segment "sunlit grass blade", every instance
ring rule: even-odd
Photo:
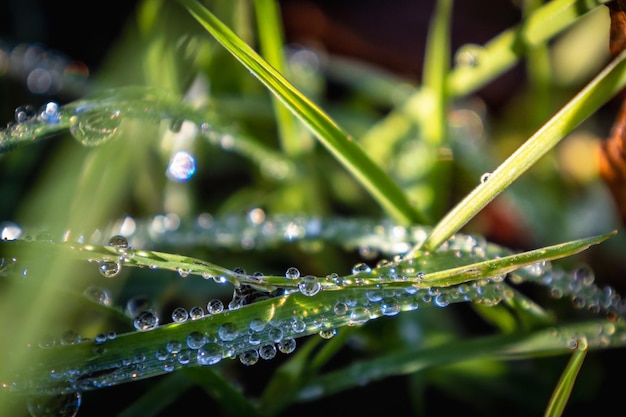
[[[587,340],[583,337],[575,341],[578,345],[571,357],[552,395],[548,406],[544,415],[546,417],[560,417],[562,414],[568,401],[578,374],[581,368],[587,353]]]
[[[622,52],[613,61],[570,101],[563,107],[493,172],[440,220],[424,243],[423,248],[433,249],[437,247],[453,234],[459,230],[492,200],[531,167],[563,138],[605,103],[626,85],[626,52]],[[415,247],[412,253],[420,248]]]
[[[337,274],[343,278],[340,284],[328,278],[319,278],[320,290],[343,290],[350,287],[359,288],[378,287],[382,285],[401,286],[415,285],[419,288],[440,287],[447,287],[491,277],[501,276],[521,268],[541,262],[563,258],[578,253],[615,235],[615,231],[606,234],[572,241],[514,254],[508,254],[505,249],[491,259],[479,260],[471,256],[465,256],[458,250],[429,253],[418,253],[419,269],[416,271],[414,259],[409,258],[366,270],[358,273],[358,279],[342,274]],[[5,246],[5,251],[28,262],[28,258],[16,254],[28,251],[44,256],[63,256],[73,259],[96,263],[101,272],[110,267],[112,276],[119,274],[122,268],[135,267],[173,271],[185,277],[192,275],[204,277],[212,277],[220,282],[244,283],[269,290],[280,288],[298,290],[300,280],[288,280],[283,276],[264,275],[259,277],[240,273],[197,258],[163,252],[131,249],[125,249],[121,254],[117,248],[108,246],[82,245],[17,240],[0,243]],[[400,280],[394,275],[405,270],[414,272]]]
[[[427,220],[408,199],[403,192],[380,167],[373,162],[357,143],[317,106],[296,89],[283,75],[264,61],[257,53],[203,6],[195,0],[180,0],[201,25],[275,95],[298,117],[305,123],[318,139],[332,154],[379,203],[390,216],[404,224],[411,223],[426,223]]]

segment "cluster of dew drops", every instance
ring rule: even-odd
[[[187,365],[215,365],[225,358],[238,358],[243,365],[253,365],[261,359],[266,360],[274,358],[278,352],[292,353],[296,346],[295,338],[307,330],[315,329],[321,337],[332,338],[337,330],[324,326],[323,320],[317,322],[294,315],[290,320],[269,321],[256,318],[249,321],[245,330],[230,322],[221,323],[214,334],[195,331],[189,333],[184,340],[170,340],[148,352],[124,360],[119,369],[94,377],[98,370],[56,369],[51,371],[49,378],[53,382],[69,382],[69,388],[61,393],[47,392],[30,400],[29,409],[33,417],[52,415],[71,416],[80,404],[80,392],[116,384],[148,375],[152,372],[169,372]],[[411,285],[401,290],[372,289],[364,292],[363,299],[348,299],[338,301],[331,311],[337,316],[347,317],[347,325],[361,325],[377,315],[393,316],[404,310],[413,310],[423,303],[443,308],[452,302],[467,301],[483,302],[493,306],[510,295],[504,286],[500,286],[503,276],[489,282],[483,281],[455,287],[419,289]],[[551,295],[558,299],[569,294],[575,306],[595,311],[601,309],[611,310],[622,316],[626,313],[626,308],[622,300],[610,287],[600,288],[593,285],[593,272],[587,268],[568,273],[552,270],[548,261],[520,269],[519,279],[538,282],[551,288]],[[255,300],[273,296],[245,285],[236,285],[231,302],[226,305],[219,299],[209,300],[205,307],[175,307],[171,313],[171,323],[178,324],[235,309]],[[97,261],[98,272],[104,277],[110,279],[119,276],[125,262],[132,258],[133,252],[128,239],[121,235],[114,235],[105,244],[117,257]],[[157,328],[161,321],[149,300],[130,299],[126,306],[126,312],[133,320],[136,331],[149,331]],[[319,278],[309,275],[302,275],[296,267],[289,267],[283,276],[304,296],[316,296],[323,288]],[[472,253],[480,258],[486,255],[481,242],[466,236],[460,235],[442,245],[442,249]],[[398,271],[382,262],[377,268],[393,274],[392,279],[404,279],[408,273],[413,277],[423,276],[408,259]],[[111,305],[111,296],[101,288],[90,287],[85,290],[85,296],[103,305]],[[235,268],[230,275],[202,275],[206,279],[211,279],[220,284],[236,281],[238,276],[247,275],[243,269]],[[115,331],[97,334],[94,338],[96,349],[104,349],[106,344],[116,339]],[[352,281],[357,282],[360,276],[371,276],[372,268],[363,262],[352,268]],[[61,337],[60,344],[73,344],[89,341],[70,331]],[[340,286],[346,278],[332,273],[327,278]],[[55,340],[45,340],[38,346],[48,349],[56,344]],[[189,272],[181,269],[177,271],[182,278],[188,276]],[[261,272],[248,277],[262,278]],[[45,413],[46,409],[58,411]],[[58,409],[68,410],[59,414]]]

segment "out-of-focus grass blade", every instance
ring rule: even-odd
[[[255,0],[255,13],[257,21],[257,28],[261,51],[268,63],[281,73],[285,74],[286,68],[283,48],[284,44],[282,29],[282,23],[280,19],[280,11],[276,0]],[[302,143],[302,139],[308,139],[302,137],[299,133],[298,121],[290,111],[285,107],[279,99],[272,97],[282,148],[287,155],[292,156],[299,156],[308,145],[307,143]]]
[[[462,227],[502,191],[531,167],[563,138],[626,85],[626,50],[620,54],[598,75],[508,158],[491,174],[451,210],[447,214],[433,229],[431,233],[422,246],[431,250],[437,247]],[[420,248],[414,247],[408,256]]]
[[[183,370],[184,374],[192,380],[203,387],[221,406],[227,413],[227,415],[238,416],[259,417],[263,416],[252,402],[239,390],[232,386],[232,384],[217,371],[209,367],[196,367]]]
[[[447,102],[446,80],[449,70],[449,55],[450,47],[449,32],[453,0],[437,0],[435,10],[428,35],[424,66],[423,88],[430,93],[433,105],[429,115],[423,126],[424,130],[424,138],[428,143],[439,144],[445,141],[447,116],[446,112]]]
[[[265,61],[249,46],[207,9],[195,0],[179,0],[208,32],[220,43],[274,94],[297,116],[305,123],[318,139],[333,155],[369,192],[391,216],[404,224],[411,223],[426,223],[427,219],[408,199],[404,193],[380,167],[374,163],[358,144],[318,107],[293,86],[284,76]]]
[[[602,319],[526,332],[519,332],[458,341],[439,346],[406,350],[395,352],[369,360],[355,362],[344,368],[313,378],[300,389],[298,397],[301,401],[318,399],[362,385],[363,381],[372,382],[396,375],[407,375],[432,367],[484,358],[499,360],[509,360],[548,356],[563,355],[571,350],[570,340],[579,340],[581,335],[588,335],[589,349],[609,348],[602,341],[602,337],[598,337],[598,330],[610,325],[610,331],[625,332],[626,328],[622,322],[611,323]],[[574,361],[583,361],[577,352]],[[567,370],[573,372],[577,363]],[[624,342],[613,341],[620,344]]]
[[[544,415],[546,417],[560,417],[568,401],[577,376],[581,368],[587,353],[587,341],[582,337],[578,342],[578,346],[569,361],[554,391]]]
[[[123,411],[115,416],[118,417],[132,417],[139,416],[146,417],[157,416],[166,407],[174,402],[194,385],[192,380],[182,373],[175,373],[167,376],[149,390]]]

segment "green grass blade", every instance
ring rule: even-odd
[[[594,320],[580,323],[564,325],[553,328],[507,334],[501,334],[474,339],[457,341],[440,346],[403,350],[365,361],[358,361],[342,369],[324,374],[314,378],[300,389],[298,397],[300,401],[308,401],[328,396],[362,385],[363,381],[374,382],[391,376],[411,374],[432,367],[484,358],[500,360],[515,360],[536,357],[562,355],[571,351],[571,340],[577,339],[582,335],[592,336],[588,343],[596,348],[608,348],[602,341],[602,337],[598,337],[598,329],[606,329],[612,331],[625,332],[626,328],[622,322],[613,324],[603,320]],[[583,359],[577,355],[577,361]]]
[[[423,125],[424,140],[434,145],[445,142],[447,119],[447,102],[446,79],[449,72],[450,34],[450,24],[453,0],[437,0],[435,9],[428,35],[424,66],[423,88],[430,93],[429,97],[433,100],[433,106]]]
[[[404,224],[411,223],[425,223],[426,219],[408,199],[403,192],[380,167],[373,162],[357,143],[318,107],[293,86],[282,74],[268,64],[251,48],[201,4],[194,0],[179,0],[202,26],[274,94],[298,117],[304,122],[320,141],[333,155],[368,191],[390,216]]]
[[[228,380],[217,371],[209,367],[198,367],[194,368],[189,368],[184,370],[185,375],[196,383],[204,388],[206,392],[214,398],[227,413],[227,415],[238,416],[260,417],[264,415],[257,408],[254,403],[240,391],[234,387]]]
[[[257,27],[261,51],[267,62],[279,72],[285,74],[286,68],[283,48],[284,44],[279,6],[275,0],[255,0],[254,4],[256,12]],[[295,157],[301,154],[310,146],[308,138],[301,135],[297,120],[291,112],[284,106],[280,100],[273,96],[273,104],[283,151],[289,156]]]
[[[456,68],[451,72],[448,78],[448,90],[452,96],[457,97],[470,94],[491,81],[496,77],[512,67],[522,57],[527,53],[529,47],[542,44],[567,28],[588,12],[608,1],[604,0],[589,1],[573,0],[556,0],[547,2],[544,6],[537,9],[523,24],[503,32],[485,45],[475,48],[470,52],[474,55],[475,65],[463,65]]]
[[[575,352],[572,355],[554,391],[544,415],[546,417],[560,417],[562,414],[568,401],[577,376],[581,368],[587,353],[587,343],[584,337],[577,341],[578,345]]]
[[[432,249],[437,247],[448,238],[462,227],[475,215],[492,200],[532,166],[564,137],[611,98],[626,85],[626,52],[622,52],[598,75],[508,158],[483,182],[474,189],[459,203],[435,226],[427,239],[424,243],[424,247]],[[414,248],[409,255],[414,252],[419,248]]]
[[[183,373],[175,373],[166,377],[139,398],[123,411],[115,417],[131,417],[138,416],[147,417],[158,416],[163,409],[174,402],[194,385],[192,380]]]

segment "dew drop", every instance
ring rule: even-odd
[[[129,243],[126,237],[125,237],[121,235],[115,235],[109,239],[106,246],[110,247],[114,249],[118,252],[121,253],[125,253],[130,247]]]
[[[257,363],[259,358],[259,352],[253,349],[240,353],[239,358],[241,363],[247,366],[249,366],[253,365]]]
[[[170,341],[166,343],[166,349],[169,353],[174,354],[175,354],[179,353],[182,349],[182,343],[181,343],[177,341]]]
[[[386,298],[382,301],[381,306],[381,313],[385,316],[392,316],[397,315],[400,311],[400,306],[398,302],[398,301],[393,298]]]
[[[20,106],[15,109],[15,123],[24,123],[32,120],[36,117],[36,112],[34,107],[30,105],[26,105],[24,106]]]
[[[41,107],[39,111],[39,120],[51,124],[55,124],[59,122],[61,117],[59,109],[59,105],[55,102],[49,102]]]
[[[131,318],[135,318],[138,314],[144,311],[151,310],[153,306],[152,302],[149,298],[142,296],[136,296],[138,297],[133,297],[128,300],[126,304],[125,311],[127,316]]]
[[[0,223],[0,238],[3,240],[15,240],[20,237],[22,233],[22,228],[16,223],[7,221]]]
[[[96,287],[91,286],[87,288],[83,291],[83,295],[89,299],[101,305],[106,306],[110,306],[112,301],[110,293],[106,290]]]
[[[216,314],[220,313],[224,310],[224,306],[222,301],[218,299],[211,299],[207,304],[207,313],[210,314]]]
[[[80,342],[81,338],[78,333],[73,330],[68,330],[62,334],[60,341],[62,345],[72,345]]]
[[[153,329],[157,327],[159,322],[158,317],[154,311],[146,310],[148,311],[143,311],[138,314],[134,319],[133,323],[135,328],[140,331],[148,331]]]
[[[348,324],[352,326],[357,325],[361,325],[367,322],[370,318],[370,313],[368,309],[364,307],[356,306],[350,313],[349,318],[349,322]]]
[[[268,331],[268,335],[269,339],[276,343],[278,343],[283,339],[283,335],[284,333],[282,329],[278,327],[273,327]]]
[[[174,323],[183,323],[188,320],[189,315],[186,309],[182,307],[176,307],[172,312],[171,316]]]
[[[260,357],[265,360],[270,360],[275,357],[277,351],[276,347],[272,344],[268,344],[260,347],[258,351]]]
[[[235,323],[228,322],[221,325],[218,329],[218,335],[221,340],[226,342],[233,341],[239,334],[239,332],[234,324]]]
[[[204,366],[213,365],[221,361],[222,357],[222,352],[218,345],[214,344],[209,344],[204,346],[197,351],[197,363]]]
[[[121,263],[112,261],[104,261],[99,264],[99,270],[100,274],[106,278],[112,278],[120,274],[121,268]]]
[[[265,329],[266,323],[262,320],[258,318],[257,318],[250,320],[249,326],[250,330],[254,331],[255,332],[261,332]]]
[[[472,68],[478,66],[480,61],[480,55],[484,48],[480,45],[474,44],[466,44],[461,47],[457,52],[454,57],[454,61],[456,66],[468,67]]]
[[[486,183],[489,179],[491,177],[491,173],[490,172],[486,172],[481,175],[480,180],[481,183]]]
[[[346,314],[348,310],[348,307],[346,303],[341,302],[337,302],[334,307],[334,313],[338,316],[342,316]]]
[[[277,343],[277,347],[279,351],[285,354],[289,354],[293,352],[294,351],[296,347],[296,343],[295,339],[291,338],[287,338],[282,340]]]
[[[40,396],[29,398],[27,401],[27,409],[32,417],[72,417],[76,416],[81,404],[81,394],[79,392],[60,395],[46,396]]]
[[[115,136],[121,123],[120,110],[115,110],[110,112],[103,111],[85,112],[72,116],[71,121],[70,132],[75,139],[85,146],[98,146],[105,143]]]
[[[368,265],[364,263],[358,263],[352,267],[352,274],[354,275],[371,273],[371,267]]]
[[[592,269],[586,266],[577,269],[574,273],[574,279],[579,282],[585,286],[589,286],[593,284],[595,278],[594,273]]]
[[[298,284],[298,289],[303,295],[308,296],[313,296],[319,293],[322,287],[320,283],[317,278],[311,275],[307,275],[302,278]]]
[[[292,280],[298,279],[300,276],[300,271],[295,267],[289,267],[286,272],[285,275],[286,278]]]
[[[189,313],[189,318],[192,320],[196,320],[200,319],[204,317],[204,310],[199,306],[194,306],[190,308]]]
[[[189,180],[196,173],[196,162],[194,156],[188,152],[182,151],[177,151],[172,157],[167,168],[166,175],[171,179],[178,182],[184,182]]]
[[[330,339],[336,335],[337,334],[337,330],[335,329],[329,329],[325,330],[322,330],[318,332],[319,336],[325,339]]]
[[[187,346],[191,349],[195,350],[199,349],[204,346],[207,342],[208,341],[206,336],[203,333],[196,331],[189,333],[186,338]]]
[[[381,301],[383,297],[382,291],[373,289],[371,290],[366,290],[365,294],[367,299],[371,302],[375,303]]]
[[[295,319],[292,323],[292,327],[293,331],[297,333],[301,333],[305,331],[306,329],[306,324],[305,322],[301,320]]]

